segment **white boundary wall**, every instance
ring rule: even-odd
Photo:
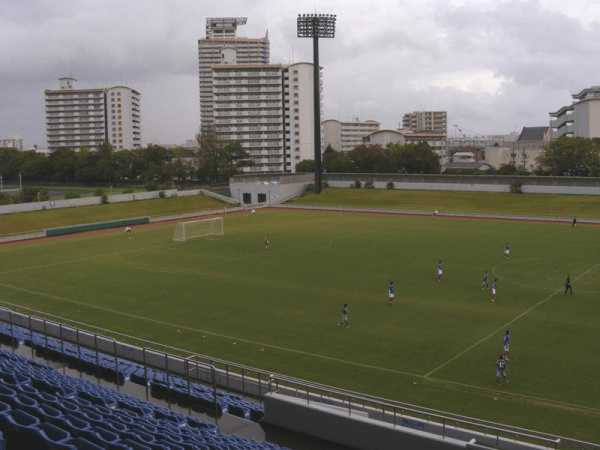
[[[82,197],[84,198],[45,201],[39,202],[24,203],[0,206],[0,215],[5,214],[36,211],[48,209],[55,209],[85,206],[98,205],[102,203],[102,197]],[[122,194],[108,195],[108,203],[116,203],[160,198],[159,197],[161,191],[151,191],[147,192],[139,192],[127,194]],[[175,189],[164,190],[166,197],[179,196],[192,196],[200,194],[233,204],[237,205],[238,202],[229,198],[203,189],[187,190],[179,191]]]

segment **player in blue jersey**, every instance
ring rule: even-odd
[[[391,305],[393,304],[394,300],[395,290],[394,283],[395,282],[391,281],[388,286],[388,304]]]
[[[510,351],[510,343],[511,339],[510,332],[509,330],[506,330],[504,338],[502,343],[504,351],[502,356],[507,362],[508,360],[509,353]]]
[[[437,265],[437,281],[440,282],[443,276],[443,266],[442,261],[439,261]]]
[[[494,302],[496,298],[497,285],[498,279],[496,278],[493,283],[492,286],[492,296],[490,299],[491,302]]]
[[[509,259],[510,255],[510,251],[511,251],[509,243],[506,243],[505,249],[504,251],[504,255],[506,259]]]
[[[507,377],[506,372],[508,368],[507,367],[506,361],[501,354],[495,364],[496,366],[496,379],[497,385],[501,385],[500,379],[503,378],[505,381],[508,385],[508,381]]]

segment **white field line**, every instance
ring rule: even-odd
[[[278,350],[282,351],[340,363],[352,366],[366,368],[384,372],[413,377],[417,379],[427,379],[451,385],[472,388],[482,391],[488,391],[487,388],[433,378],[430,378],[428,374],[424,376],[407,372],[341,359],[270,344],[258,342],[242,338],[225,335],[195,328],[178,325],[168,322],[128,313],[117,311],[111,309],[84,303],[62,297],[42,293],[4,284],[0,284],[1,287],[17,290],[28,293],[86,307],[104,311],[123,316],[184,330],[211,335],[217,337]],[[600,411],[600,409],[554,401],[550,401],[530,396],[519,394],[511,394],[521,398],[539,401],[543,401],[547,403],[597,412]],[[586,273],[582,274],[578,279],[593,269],[589,269]]]
[[[99,310],[152,323],[168,326],[178,329],[207,334],[214,336],[264,347],[303,355],[326,360],[372,369],[421,378],[421,376],[414,374],[366,364],[354,362],[332,357],[321,355],[303,351],[250,340],[246,339],[212,332],[195,328],[178,325],[168,322],[137,315],[114,310],[100,306],[92,305],[66,298],[47,294],[4,284],[0,284],[0,287],[16,290],[39,296]]]
[[[561,292],[563,288],[559,288],[545,298],[517,316],[485,337],[470,346],[436,368],[424,375],[425,378],[429,378],[434,373],[454,361],[490,338],[496,335],[503,330],[507,329],[510,325],[518,320],[547,301],[555,295]],[[576,281],[587,275],[591,271],[600,265],[600,263],[593,266],[573,280]]]

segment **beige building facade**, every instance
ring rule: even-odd
[[[404,115],[402,119],[402,128],[414,132],[421,132],[428,131],[447,135],[447,111],[415,111]]]
[[[373,120],[361,121],[357,118],[350,121],[341,121],[333,119],[329,119],[322,122],[323,136],[323,147],[325,148],[329,145],[335,150],[345,152],[351,151],[357,146],[363,144],[362,137],[374,132],[379,131],[380,127],[380,122]]]

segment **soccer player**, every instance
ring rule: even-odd
[[[505,258],[508,259],[509,259],[510,255],[510,246],[508,242],[505,247],[504,254]]]
[[[347,304],[344,304],[342,311],[342,319],[340,323],[338,323],[338,327],[339,327],[344,324],[345,324],[347,328],[349,327],[348,314],[348,309]]]
[[[511,339],[510,332],[509,330],[506,330],[504,338],[502,343],[504,351],[502,356],[506,361],[510,360],[508,358],[510,350],[510,343]]]
[[[571,282],[569,274],[568,273],[565,282],[565,291],[564,293],[565,295],[569,292],[572,296],[573,292],[571,286]]]
[[[574,216],[572,223],[572,228],[576,228],[577,224],[577,220]]]
[[[132,230],[131,226],[127,225],[126,226],[125,231],[127,235],[130,235],[132,232]]]
[[[482,282],[482,291],[488,290],[489,289],[488,278],[489,280],[489,275],[487,270],[486,270],[483,275]]]
[[[500,355],[495,365],[496,365],[496,379],[497,385],[501,385],[500,379],[503,378],[505,381],[508,385],[508,381],[506,373],[507,367],[506,361],[503,357],[503,355]]]
[[[388,286],[388,304],[391,305],[393,304],[394,300],[394,292],[395,290],[393,281],[391,281]]]
[[[264,238],[265,251],[266,250],[268,250],[269,246],[269,236],[267,233]]]
[[[251,213],[254,217],[256,214],[256,209],[252,209],[251,212]]]
[[[443,276],[443,265],[441,260],[440,260],[437,265],[437,281],[440,282]]]
[[[496,278],[493,283],[492,286],[492,296],[490,299],[491,302],[494,302],[496,298],[497,283],[498,279]]]

